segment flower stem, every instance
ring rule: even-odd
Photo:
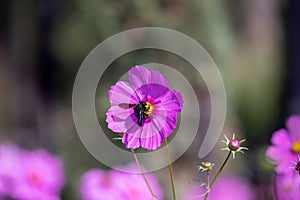
[[[276,186],[277,178],[277,174],[275,173],[273,181],[273,187],[275,200],[276,200],[280,199],[278,197],[277,184]]]
[[[173,196],[173,200],[176,200],[176,191],[174,178],[172,166],[171,162],[170,153],[169,151],[167,138],[164,138],[164,140],[166,147],[167,155],[168,159],[169,171],[170,177],[172,188]]]
[[[142,176],[144,180],[144,181],[146,184],[148,188],[148,189],[150,192],[154,200],[157,200],[156,196],[153,191],[144,173],[142,169],[139,161],[134,151],[134,149],[131,149],[131,151],[134,157],[135,161]]]
[[[210,188],[210,174],[208,170],[207,173],[207,187]]]
[[[229,153],[226,158],[222,165],[217,173],[214,177],[210,185],[209,186],[208,190],[210,190],[216,181],[218,177],[222,171],[224,167],[228,161],[231,155],[231,151],[229,151]],[[209,192],[207,192],[204,199],[205,200],[207,199]]]

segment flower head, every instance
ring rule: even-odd
[[[60,199],[60,191],[64,183],[63,167],[61,160],[42,149],[31,151],[21,149],[14,145],[10,144],[0,144],[0,195],[14,199],[31,200],[39,199],[56,200]]]
[[[214,167],[214,163],[213,163],[206,161],[207,162],[202,162],[200,166],[198,166],[198,170],[200,171],[200,169],[203,173],[205,171],[209,171]]]
[[[234,159],[235,157],[235,153],[239,152],[244,153],[243,150],[248,150],[248,148],[246,147],[241,147],[241,143],[245,142],[245,139],[241,140],[239,140],[235,139],[235,135],[234,133],[232,139],[229,140],[226,136],[224,136],[226,140],[224,141],[223,139],[222,143],[223,141],[226,145],[226,148],[221,149],[223,150],[227,150],[231,152],[232,152],[233,156]]]
[[[100,169],[92,169],[88,171],[80,178],[79,188],[80,196],[82,200],[111,200],[120,199],[122,198],[120,194],[118,189],[114,186],[116,180],[113,180],[112,177],[111,173],[106,172]]]
[[[286,124],[287,129],[281,129],[273,133],[271,140],[272,145],[267,149],[266,154],[267,158],[269,158],[270,162],[273,164],[277,165],[276,168],[276,172],[279,173],[289,173],[290,169],[291,161],[294,161],[298,159],[297,155],[300,153],[300,116],[292,115],[294,116],[291,116],[287,119]]]
[[[16,180],[16,187],[14,192],[14,196],[18,199],[29,199],[27,200],[36,199],[41,199],[58,200],[60,195],[60,191],[65,181],[62,162],[59,158],[52,155],[42,149],[32,151],[22,150],[21,155],[20,162],[22,167]]]
[[[163,139],[169,136],[176,127],[176,117],[183,107],[183,98],[180,92],[169,89],[167,80],[157,71],[150,71],[146,68],[141,66],[134,66],[128,73],[130,83],[121,81],[118,82],[108,91],[111,107],[106,114],[106,121],[108,124],[108,128],[115,132],[123,133],[122,141],[126,146],[128,148],[135,148],[142,147],[149,150],[154,150],[161,146]]]
[[[142,199],[147,200],[154,200],[146,185],[141,174],[132,174],[120,172],[121,171],[111,170],[106,172],[100,169],[92,169],[83,175],[80,181],[80,195],[82,200],[114,200],[119,199],[138,200]],[[163,191],[159,185],[156,177],[150,174],[146,174],[147,179],[158,199],[163,199]],[[137,167],[130,165],[123,167],[130,171],[132,170],[127,168],[136,168]]]

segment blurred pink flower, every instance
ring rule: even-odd
[[[272,145],[268,148],[266,152],[266,156],[270,159],[270,162],[276,165],[277,165],[276,170],[277,173],[288,173],[292,170],[290,168],[292,165],[291,161],[295,161],[297,160],[297,156],[300,152],[300,116],[292,115],[294,116],[291,116],[287,119],[286,124],[287,130],[285,129],[281,129],[275,132],[274,133],[271,139],[271,141]]]
[[[63,165],[60,159],[51,155],[47,152],[45,150],[39,149],[40,150],[30,151],[23,150],[21,153],[20,162],[21,166],[22,166],[18,177],[16,181],[16,187],[14,193],[13,193],[16,198],[29,199],[27,200],[38,199],[48,199],[50,200],[59,199],[60,191],[65,182],[64,178],[63,169]]]
[[[65,182],[64,178],[62,161],[57,157],[55,157],[44,150],[40,149],[40,150],[31,151],[20,149],[16,146],[4,144],[5,145],[0,145],[0,191],[2,195],[10,197],[14,199],[25,200],[60,200],[60,191]]]
[[[153,197],[152,197],[150,192],[147,187],[145,182],[136,165],[137,164],[130,164],[128,165],[123,167],[123,170],[126,171],[133,172],[137,172],[135,173],[126,173],[118,171],[115,170],[111,172],[114,179],[118,188],[120,189],[123,199],[130,200],[141,200],[139,199],[148,200],[153,200]],[[158,182],[158,181],[155,176],[148,173],[149,174],[145,174],[146,177],[153,191],[157,198],[157,199],[162,200],[163,198],[163,191]]]
[[[106,172],[100,169],[92,169],[85,173],[82,177],[80,181],[80,195],[82,200],[142,200],[154,200],[146,185],[143,179],[141,174],[136,174],[124,173],[119,171],[113,170]],[[150,174],[146,174],[147,179],[158,199],[163,199],[163,192],[159,185],[156,177]],[[127,170],[134,166],[130,165],[125,167]]]
[[[86,200],[110,200],[121,199],[120,192],[115,185],[116,184],[112,178],[111,173],[103,171],[104,170],[98,169],[92,169],[88,171],[81,177],[80,181],[79,190],[81,198],[81,199]]]
[[[300,198],[300,177],[298,173],[294,170],[290,173],[282,175],[278,175],[276,178],[277,196],[279,200],[299,200]]]
[[[253,192],[248,182],[242,179],[237,176],[229,175],[221,175],[217,180],[216,182],[209,193],[207,200],[253,200],[254,198]],[[182,199],[187,200],[195,200],[204,199],[204,195],[206,191],[204,186],[201,187],[201,184],[197,183],[193,183],[189,189],[186,193],[182,198]]]

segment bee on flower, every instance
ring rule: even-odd
[[[178,91],[169,89],[168,81],[157,71],[150,71],[146,68],[142,66],[135,66],[128,72],[129,82],[119,81],[113,86],[111,88],[108,93],[111,106],[106,114],[106,121],[108,124],[108,128],[115,132],[122,134],[122,141],[126,147],[134,149],[140,147],[150,150],[154,150],[161,146],[163,140],[169,136],[176,127],[177,114],[181,112],[183,105],[183,99],[182,94]]]

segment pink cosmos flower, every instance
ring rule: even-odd
[[[253,200],[254,198],[253,192],[248,182],[236,176],[232,175],[224,175],[219,177],[209,193],[207,200]],[[193,183],[187,192],[182,199],[187,200],[189,200],[204,199],[205,193],[205,187],[201,186],[201,184],[197,183],[199,184]]]
[[[61,161],[58,157],[55,157],[42,149],[38,149],[40,150],[28,151],[24,150],[21,152],[20,161],[21,168],[16,179],[15,189],[13,192],[13,196],[18,199],[27,200],[37,200],[41,199],[50,200],[58,200],[60,195],[60,191],[65,182],[64,177],[63,169],[63,165]]]
[[[142,66],[134,66],[128,73],[130,83],[121,81],[118,82],[108,91],[110,102],[112,106],[106,113],[107,116],[106,121],[108,124],[108,128],[115,132],[123,133],[122,141],[126,146],[128,148],[135,148],[142,147],[149,150],[154,150],[161,146],[163,139],[169,136],[176,126],[176,117],[183,107],[183,98],[180,92],[173,90],[169,90],[168,81],[157,71],[150,71],[146,68]]]
[[[60,200],[60,191],[64,183],[64,179],[62,163],[60,159],[53,156],[44,150],[27,151],[10,144],[2,144],[0,147],[0,194],[4,197],[9,197],[14,199],[27,200]]]
[[[300,116],[292,115],[294,116],[291,116],[287,119],[286,124],[287,130],[285,129],[281,129],[275,132],[274,133],[271,139],[271,141],[272,145],[267,149],[266,154],[266,155],[270,160],[273,164],[277,165],[276,170],[277,173],[288,173],[292,170],[290,168],[292,165],[291,161],[295,161],[297,160],[297,156],[300,152]]]
[[[98,169],[91,169],[82,176],[80,180],[79,187],[80,196],[82,200],[109,200],[122,199],[121,196],[120,192],[117,187],[115,187],[116,182],[113,181],[118,181],[113,179],[111,173],[103,171],[104,170]]]
[[[80,195],[82,200],[114,200],[118,199],[123,200],[141,200],[139,199],[148,200],[153,200],[153,198],[145,183],[141,174],[133,174],[125,173],[113,170],[106,172],[100,169],[92,169],[85,173],[80,180]],[[146,174],[147,179],[153,190],[158,199],[163,199],[163,192],[159,185],[156,177],[150,174]],[[126,167],[127,171],[129,167],[134,167],[132,164]]]

